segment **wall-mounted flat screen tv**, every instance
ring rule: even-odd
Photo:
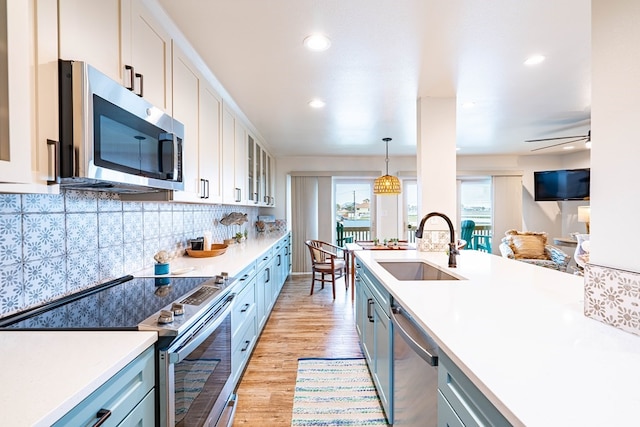
[[[534,197],[535,201],[583,200],[589,199],[590,193],[590,168],[584,168],[582,169],[573,169],[545,171],[534,171]]]

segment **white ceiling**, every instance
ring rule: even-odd
[[[457,144],[461,154],[529,153],[544,144],[523,143],[527,139],[586,134],[589,129],[591,95],[590,58],[590,0],[279,0],[157,0],[264,138],[274,155],[345,155],[384,154],[383,137],[391,137],[390,156],[416,153],[416,104],[419,97],[457,97]],[[309,52],[303,48],[303,38],[317,31],[330,37],[332,45],[326,52]],[[547,60],[535,67],[523,66],[524,59],[533,54],[543,54]],[[313,98],[322,98],[327,105],[319,111],[306,105]],[[463,102],[475,102],[474,108],[462,108]],[[555,152],[550,148],[534,154]]]

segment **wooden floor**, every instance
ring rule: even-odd
[[[330,358],[351,357],[363,357],[358,341],[354,319],[354,308],[351,298],[351,290],[346,292],[343,279],[336,284],[336,300],[332,299],[331,285],[325,285],[325,289],[320,290],[317,282],[314,295],[309,296],[311,275],[296,275],[288,278],[269,318],[237,389],[238,403],[233,426],[266,426],[271,427],[290,426],[298,358],[311,357],[326,357]]]

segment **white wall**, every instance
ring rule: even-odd
[[[629,236],[628,230],[634,230],[640,208],[640,189],[637,184],[640,165],[640,145],[638,141],[640,108],[640,50],[637,45],[640,38],[640,2],[636,0],[592,0],[592,144],[591,251],[590,260],[593,264],[640,272],[640,261],[636,252],[626,241],[636,241],[633,233]]]

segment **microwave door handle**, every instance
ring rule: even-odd
[[[182,162],[182,142],[180,138],[175,134],[171,134],[172,138],[173,146],[173,167],[172,174],[171,178],[176,181],[181,181],[182,177],[179,171],[180,166]]]
[[[179,139],[175,134],[171,133],[161,133],[158,137],[158,170],[163,176],[174,180],[177,179],[178,173],[179,152],[178,151],[179,147],[180,147],[178,139]],[[164,157],[163,154],[164,142],[171,141],[173,146],[173,161],[172,168],[170,174],[165,174],[165,165],[163,161]]]

